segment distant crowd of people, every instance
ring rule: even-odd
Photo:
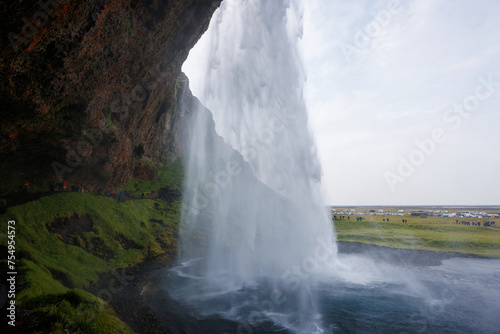
[[[332,218],[333,221],[348,220],[350,220],[350,216],[338,215],[333,215]],[[357,216],[356,219],[356,221],[362,221],[367,219],[361,216]],[[388,218],[383,218],[383,222],[390,222],[390,219]],[[405,224],[408,222],[407,219],[402,219],[402,223],[406,223]],[[372,220],[373,222],[373,219]]]
[[[65,182],[61,182],[57,183],[54,183],[50,184],[50,192],[54,193],[55,192],[65,192],[67,189],[67,183]],[[72,185],[71,190],[71,191],[76,192],[84,192],[84,188],[82,186],[76,185]]]
[[[336,216],[338,215],[333,215],[332,219],[333,221],[340,220],[346,220],[346,216],[342,215]],[[356,221],[361,221],[365,219],[366,218],[360,217],[362,216],[357,216],[356,219]],[[347,216],[347,220],[350,220],[350,216]]]
[[[83,186],[79,185],[72,185],[70,190],[66,182],[55,182],[50,184],[50,193],[67,192],[65,191],[77,192],[82,193],[87,191]],[[101,187],[99,193],[104,196],[106,194],[111,197],[115,197],[115,193],[113,189],[108,189],[110,190],[105,192],[105,187]],[[29,189],[29,182],[25,182],[22,186],[23,192],[27,193]],[[124,193],[121,189],[118,194],[119,194],[119,199],[122,199]],[[145,198],[145,194],[143,193],[141,198]]]
[[[485,221],[481,223],[481,221],[472,221],[456,220],[456,225],[477,226],[481,226],[488,227],[495,226],[495,221]],[[333,215],[332,218],[333,221],[350,220],[350,216],[340,215]],[[362,221],[367,218],[360,217],[362,216],[357,216],[355,221]],[[407,224],[409,220],[405,219],[401,220],[403,224]],[[388,218],[383,218],[383,222],[388,222],[391,220]]]
[[[460,220],[462,221],[456,220],[456,225],[476,226],[481,226],[481,222],[479,221],[466,221]],[[483,224],[483,226],[488,227],[493,226],[495,225],[495,221],[484,221]]]
[[[110,189],[107,193],[109,197],[116,197],[113,189]],[[117,194],[119,195],[118,199],[120,200],[122,199],[124,194],[122,190],[119,190],[121,191]],[[105,196],[106,193],[104,188],[100,188],[100,194],[103,196]]]
[[[338,220],[345,220],[346,218],[346,216],[342,215],[336,216],[338,215],[334,215],[332,219],[335,221]],[[350,220],[350,216],[347,216],[347,220]]]
[[[472,221],[456,220],[456,225],[478,226],[482,226],[487,227],[495,226],[495,221],[485,221],[482,223],[479,221]],[[338,215],[333,215],[332,218],[333,221],[350,220],[350,216]],[[357,216],[355,221],[362,221],[367,218],[360,217],[362,216]],[[407,219],[403,219],[401,220],[403,224],[407,224],[408,220]],[[391,220],[388,218],[383,218],[383,222],[388,222]]]

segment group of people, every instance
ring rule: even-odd
[[[50,185],[50,192],[54,193],[55,192],[64,192],[68,190],[68,186],[66,182],[55,182],[51,184]],[[84,192],[84,187],[79,185],[72,185],[71,187],[71,191],[74,192]]]
[[[471,221],[473,222],[467,221],[462,221],[456,220],[456,225],[477,226],[481,226],[481,222],[479,221]],[[495,221],[484,221],[483,224],[483,226],[487,227],[496,225],[495,224]]]
[[[53,193],[60,192],[64,192],[68,190],[68,184],[65,182],[55,182],[50,184],[50,192]],[[77,185],[72,185],[71,187],[71,191],[74,192],[85,192],[85,188],[83,186]],[[29,186],[29,182],[25,182],[22,186],[22,188],[24,192],[28,192]],[[109,196],[113,196],[115,194],[114,193],[113,189],[109,189]],[[100,191],[101,195],[104,195],[104,188],[101,188]],[[119,192],[120,197],[123,196],[123,191]]]
[[[334,215],[332,218],[333,221],[340,220],[345,220],[346,218],[346,216],[338,216]],[[358,216],[357,218],[356,216],[356,221],[362,221],[364,218],[360,216]],[[350,216],[347,216],[347,220],[350,220]]]
[[[332,220],[336,221],[337,220],[345,220],[346,216],[342,215],[343,216],[338,216],[334,215],[332,219]],[[350,216],[347,216],[347,220],[350,220]]]
[[[334,221],[341,220],[345,220],[346,218],[346,216],[342,215],[336,216],[338,215],[333,215],[332,220]],[[362,221],[366,218],[360,217],[362,216],[357,216],[356,219],[356,221]],[[383,222],[388,222],[391,220],[388,218],[383,218]],[[405,219],[402,220],[403,223],[407,223],[407,220]],[[350,216],[347,216],[347,220],[350,220]],[[373,222],[373,219],[372,220]]]
[[[113,189],[108,190],[110,191],[105,192],[105,190],[102,186],[102,188],[100,188],[100,193],[103,197],[104,196],[106,192],[107,193],[109,197],[115,197],[115,193]],[[117,199],[121,200],[123,197],[124,193],[121,189],[119,193],[119,198]]]
[[[50,184],[50,192],[53,193],[64,192],[68,191],[69,188],[67,183],[63,181],[64,182],[55,182]],[[85,192],[85,188],[83,186],[77,185],[72,185],[71,187],[71,191],[74,192]],[[22,186],[22,190],[27,193],[29,189],[29,182],[25,182]],[[113,189],[111,189],[106,193],[111,197],[115,197],[115,193]],[[123,197],[124,193],[121,189],[121,191],[119,191],[119,195],[118,199],[121,200]],[[105,190],[104,188],[100,188],[100,194],[104,196],[105,194]],[[145,198],[145,194],[143,192],[142,194],[142,198]]]
[[[66,191],[67,187],[67,183],[65,182],[61,182],[59,183],[55,183],[51,184],[51,192],[55,192]],[[79,185],[72,185],[71,187],[71,191],[76,192],[84,192],[84,187]],[[110,190],[106,192],[109,196],[110,197],[115,197],[115,193],[113,189],[110,189]],[[105,188],[103,187],[99,189],[100,194],[104,196],[105,194]],[[119,191],[119,199],[121,199],[124,195],[123,191]]]

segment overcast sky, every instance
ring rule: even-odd
[[[307,75],[306,94],[311,130],[315,136],[322,165],[325,203],[331,205],[500,205],[500,1],[444,0],[382,1],[364,0],[306,0],[305,4],[304,33],[301,47]],[[183,70],[190,76],[189,67]]]
[[[351,1],[309,0],[305,2],[303,49],[308,79],[306,93],[311,125],[318,147],[323,168],[323,182],[327,204],[357,205],[362,204],[500,204],[500,1],[435,0],[393,1]]]

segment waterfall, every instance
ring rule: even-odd
[[[184,206],[181,228],[180,262],[185,263],[185,275],[192,275],[203,288],[196,294],[234,291],[267,281],[275,291],[294,291],[296,307],[311,310],[312,297],[308,287],[309,281],[321,263],[336,257],[335,235],[324,205],[320,189],[321,170],[313,139],[308,126],[306,105],[303,96],[305,77],[299,45],[302,31],[302,9],[300,1],[225,0],[215,14],[203,38],[207,39],[209,47],[204,59],[202,88],[196,94],[207,110],[201,107],[190,116],[189,145],[186,167]]]

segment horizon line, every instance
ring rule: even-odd
[[[353,204],[345,205],[333,205],[329,204],[325,206],[332,207],[447,207],[445,208],[454,207],[474,207],[479,208],[496,207],[500,208],[500,204],[494,205],[496,204],[478,204],[474,205],[466,204],[465,205],[453,204],[411,204],[406,205],[400,204],[395,205],[387,204],[381,204],[373,205],[361,204],[357,205]]]

